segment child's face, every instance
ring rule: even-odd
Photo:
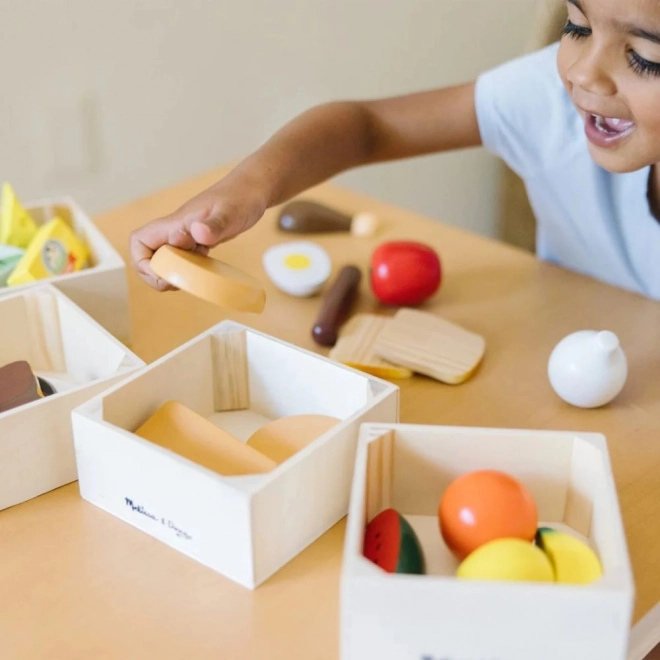
[[[602,167],[612,172],[630,172],[660,161],[660,0],[568,0],[569,19],[559,48],[558,61],[559,73],[575,105],[585,120],[585,129],[592,158]]]

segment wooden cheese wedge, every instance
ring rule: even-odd
[[[151,417],[134,432],[138,436],[172,451],[198,464],[225,476],[242,475],[268,472],[276,467],[276,463],[253,447],[249,446],[177,401],[171,400],[162,405]]]
[[[400,379],[412,377],[413,373],[411,369],[395,364],[384,359],[374,351],[374,343],[382,330],[390,320],[387,316],[362,313],[353,316],[340,331],[338,339],[335,345],[329,353],[329,358],[375,376],[386,379]]]
[[[483,337],[430,313],[402,307],[380,331],[373,345],[374,352],[382,358],[448,384],[458,384],[466,381],[475,371],[482,359],[485,351],[485,341]]]
[[[249,446],[257,450],[277,463],[283,462],[305,447],[317,438],[340,422],[341,420],[330,416],[310,414],[301,414],[282,417],[266,424],[251,435],[247,442]]]

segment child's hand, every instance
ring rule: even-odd
[[[130,254],[132,264],[141,278],[148,284],[160,292],[174,288],[163,280],[157,277],[150,267],[150,259],[158,248],[166,244],[183,249],[192,250],[202,254],[207,254],[211,248],[236,236],[253,226],[262,216],[266,209],[254,187],[235,185],[229,186],[223,180],[191,199],[170,215],[151,221],[133,232],[130,238]]]

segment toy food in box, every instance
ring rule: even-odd
[[[47,284],[42,284],[29,290],[0,298],[0,455],[0,509],[14,505],[76,480],[77,476],[71,424],[71,410],[139,367],[144,363],[57,289]]]
[[[75,201],[67,197],[39,201],[24,205],[20,202],[9,184],[4,184],[0,211],[0,297],[27,290],[44,282],[54,285],[124,344],[130,345],[130,318],[126,266],[119,254]]]
[[[87,261],[89,252],[87,246],[78,238],[70,227],[60,219],[56,217],[41,227],[32,239],[20,261],[16,264],[15,268],[8,278],[7,283],[10,286],[33,282],[54,276],[74,272],[84,268]]]
[[[524,660],[535,658],[543,660],[625,660],[634,598],[630,563],[605,438],[597,434],[546,431],[406,425],[364,424],[360,434],[347,525],[341,580],[341,660],[372,657],[384,660],[458,658]],[[501,541],[518,549],[479,557],[486,544],[465,557],[449,527],[442,533],[440,510],[443,499],[451,512],[450,489],[463,476],[488,472],[508,475],[533,497],[539,536],[536,543],[528,524],[516,519],[507,534],[523,536],[528,540],[506,538]],[[383,545],[378,549],[384,561],[384,568],[373,561],[373,521],[390,508],[397,514],[414,533],[423,559],[422,570],[392,573],[392,567],[403,566],[400,551],[395,564]],[[593,573],[582,583],[557,581],[552,554],[560,550],[549,534],[576,539],[594,550],[603,574]],[[397,530],[393,514],[380,525],[381,538]],[[461,516],[467,520],[474,512],[467,506]],[[419,570],[420,562],[406,564]],[[483,497],[487,489],[476,492]]]
[[[73,411],[73,422],[81,496],[161,541],[250,589],[265,581],[346,514],[359,427],[365,421],[396,421],[398,417],[398,387],[234,322],[224,321]]]

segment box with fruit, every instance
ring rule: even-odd
[[[626,656],[634,593],[629,557],[605,438],[599,434],[526,430],[366,424],[361,427],[347,526],[341,588],[341,644],[343,660],[371,657],[387,660],[434,658],[537,660],[572,658],[583,660],[623,660]]]

